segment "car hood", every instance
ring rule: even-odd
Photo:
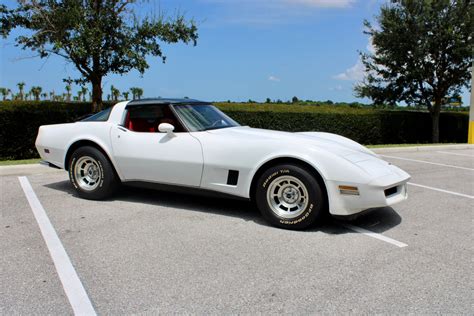
[[[343,157],[353,162],[363,161],[369,159],[378,158],[378,156],[370,150],[354,141],[342,136],[334,134],[322,132],[300,132],[296,133],[270,130],[253,128],[245,126],[240,127],[226,128],[207,131],[210,133],[230,137],[241,137],[247,141],[251,140],[258,141],[266,140],[270,141],[289,142],[293,145],[296,143],[306,146],[316,147],[320,149],[326,150]]]

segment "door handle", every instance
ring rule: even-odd
[[[124,128],[120,126],[118,126],[118,130],[119,129],[122,131],[127,132],[127,129]]]

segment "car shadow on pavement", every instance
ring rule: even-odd
[[[103,202],[105,203],[118,201],[122,202],[141,203],[180,210],[208,213],[239,218],[245,221],[251,221],[264,226],[270,226],[262,217],[254,204],[248,200],[227,198],[191,193],[176,192],[165,190],[160,190],[134,187],[132,186],[122,186],[118,193],[109,199]],[[359,216],[355,219],[335,218],[329,216],[324,222],[303,232],[320,232],[333,235],[349,233],[352,231],[343,226],[347,224],[358,226],[377,233],[381,233],[390,229],[400,224],[402,220],[399,214],[391,207],[375,208]],[[69,181],[61,181],[43,185],[47,188],[63,192],[78,198],[79,197]]]

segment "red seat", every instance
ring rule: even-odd
[[[154,123],[149,121],[149,120],[141,118],[130,118],[130,112],[128,112],[124,123],[125,127],[132,131],[141,132],[156,132],[156,127]]]
[[[133,118],[135,119],[130,119],[128,128],[133,131],[140,132],[155,132],[155,125],[153,122],[149,122],[147,119],[137,118]]]

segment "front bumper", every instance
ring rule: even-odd
[[[390,173],[383,176],[377,177],[367,183],[331,181],[326,182],[329,199],[329,210],[332,215],[346,216],[356,214],[368,209],[393,205],[406,200],[408,196],[407,187],[407,183],[411,177],[406,172],[392,165],[389,165]],[[340,193],[339,185],[348,185],[357,187],[359,191],[359,195],[345,195]]]

